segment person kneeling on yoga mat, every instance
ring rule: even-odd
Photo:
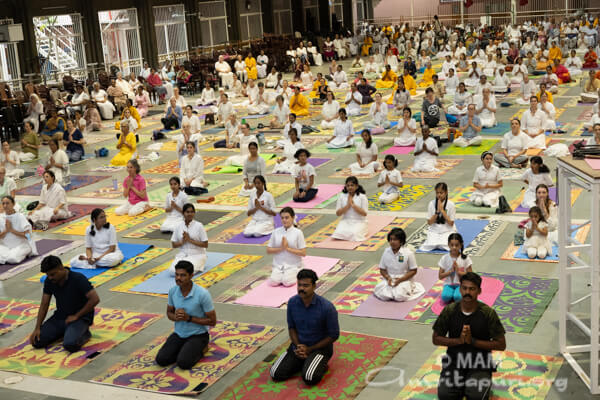
[[[204,356],[208,349],[209,339],[208,328],[216,325],[217,318],[210,294],[206,289],[196,284],[192,280],[194,273],[194,266],[188,261],[181,260],[175,266],[175,280],[176,286],[171,287],[168,294],[167,316],[169,320],[174,321],[174,331],[167,339],[156,355],[155,362],[163,368],[175,363],[180,369],[189,370]]]
[[[287,350],[275,361],[270,370],[271,378],[275,381],[285,381],[300,371],[304,383],[311,386],[319,383],[327,371],[329,359],[333,356],[333,344],[339,337],[339,329],[338,314],[333,304],[325,298],[315,294],[317,275],[312,269],[301,269],[297,275],[297,288],[298,294],[289,299],[287,310],[287,321],[291,343]]]

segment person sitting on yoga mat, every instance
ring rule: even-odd
[[[523,132],[528,135],[529,139],[528,148],[539,149],[546,149],[546,138],[544,128],[546,124],[546,114],[538,106],[538,99],[535,95],[530,98],[530,108],[525,111],[521,119],[521,123]]]
[[[298,272],[303,266],[302,257],[306,257],[306,247],[303,233],[295,224],[295,211],[290,207],[284,207],[280,212],[282,226],[275,229],[272,234],[267,249],[267,254],[273,254],[272,272],[267,284],[274,286],[282,285],[288,287],[293,285],[296,281],[296,276]]]
[[[128,175],[123,182],[123,196],[127,199],[125,203],[115,209],[115,215],[128,215],[132,217],[140,214],[150,209],[146,188],[146,181],[140,174],[141,169],[137,160],[130,160],[127,164],[127,171]]]
[[[58,184],[65,186],[70,183],[70,173],[69,158],[65,151],[61,149],[59,140],[55,139],[51,139],[49,142],[50,155],[46,164],[45,169],[53,172]]]
[[[3,140],[1,144],[0,157],[0,166],[3,166],[6,170],[6,175],[11,178],[18,179],[24,175],[25,171],[19,167],[20,163],[20,159],[18,154],[15,150],[11,150],[8,140]]]
[[[292,173],[292,177],[294,178],[296,189],[292,199],[296,202],[307,202],[311,200],[316,196],[318,189],[313,187],[316,174],[314,167],[310,164],[307,161],[311,154],[307,149],[298,149],[294,155],[294,158],[298,160]]]
[[[262,175],[256,175],[253,181],[256,191],[249,196],[247,215],[252,217],[248,224],[243,231],[244,236],[249,237],[259,237],[271,234],[274,230],[275,202],[273,196],[267,191],[267,187],[265,179]]]
[[[181,188],[180,178],[175,176],[169,179],[169,183],[171,190],[166,196],[165,207],[165,213],[168,215],[159,230],[164,233],[169,232],[173,232],[178,225],[183,222],[183,213],[182,209],[184,204],[188,203],[188,196]]]
[[[558,206],[549,196],[549,189],[547,185],[543,184],[538,184],[536,188],[536,204],[540,209],[544,218],[548,225],[548,238],[551,244],[558,246]]]
[[[493,164],[493,153],[486,151],[484,151],[481,156],[482,165],[477,168],[474,175],[473,182],[474,190],[469,199],[472,204],[479,207],[498,207],[499,198],[501,194],[501,190],[503,183],[499,168]]]
[[[298,294],[289,299],[287,309],[287,322],[291,343],[287,350],[274,362],[270,370],[270,376],[275,381],[285,381],[300,371],[303,382],[307,385],[312,386],[319,383],[327,371],[329,359],[333,356],[333,344],[339,337],[340,332],[337,311],[332,303],[323,297],[315,294],[316,284],[318,278],[315,272],[309,269],[301,269],[296,276]],[[310,321],[309,325],[305,321]]]
[[[254,177],[258,175],[266,175],[266,161],[258,153],[258,146],[256,142],[252,142],[248,144],[248,151],[250,153],[244,163],[243,172],[243,184],[241,190],[240,188],[239,196],[248,197],[255,192],[256,188],[254,186]]]
[[[442,256],[438,263],[439,269],[438,276],[439,280],[444,280],[444,286],[441,294],[441,298],[444,303],[449,303],[453,301],[457,302],[461,300],[460,285],[460,278],[468,272],[472,272],[472,262],[469,256],[464,254],[464,242],[460,233],[453,233],[448,236],[448,241],[449,253]]]
[[[422,136],[417,138],[414,151],[415,160],[412,168],[411,169],[412,172],[432,172],[437,171],[436,167],[437,159],[439,152],[437,142],[434,137],[430,136],[430,130],[428,125],[425,124],[421,126]]]
[[[470,146],[477,146],[481,145],[482,139],[480,133],[482,129],[482,122],[480,118],[476,113],[476,104],[469,104],[467,110],[467,115],[461,116],[458,129],[462,132],[462,135],[454,140],[454,145],[463,148]],[[481,107],[487,107],[485,105]]]
[[[37,207],[28,213],[28,217],[34,229],[48,230],[48,224],[52,221],[60,220],[69,218],[73,214],[69,211],[66,193],[63,187],[56,181],[54,173],[50,170],[46,170],[43,176],[44,184],[41,190],[40,198]]]
[[[382,279],[373,290],[373,295],[380,300],[385,301],[392,301],[403,302],[417,299],[425,293],[425,289],[421,283],[412,280],[417,273],[418,267],[414,253],[410,248],[406,246],[406,234],[402,228],[394,228],[387,234],[387,239],[390,246],[386,248],[381,257],[379,265],[379,269]]]
[[[347,117],[346,109],[340,108],[338,112],[339,119],[336,121],[333,134],[326,143],[327,148],[333,149],[340,148],[352,147],[354,144],[354,129],[352,123]]]
[[[521,121],[517,118],[513,118],[511,121],[511,131],[505,134],[501,143],[501,151],[495,154],[494,160],[500,167],[509,168],[522,168],[526,166],[528,162],[528,158],[526,154],[529,142],[529,137],[521,131]]]
[[[378,154],[378,146],[374,143],[369,129],[364,129],[361,133],[362,140],[357,147],[356,154],[356,161],[349,165],[352,174],[359,175],[367,175],[375,173],[379,170],[380,166],[377,160]]]
[[[290,113],[288,117],[288,122],[284,126],[282,132],[283,138],[277,141],[277,146],[281,148],[285,146],[286,141],[289,140],[289,133],[292,128],[295,128],[298,140],[301,140],[302,130],[303,126],[297,121],[297,117],[295,113]]]
[[[207,185],[204,179],[204,162],[202,156],[196,152],[195,142],[188,141],[186,144],[187,155],[181,158],[180,179],[183,185],[186,194],[192,196],[197,196],[208,192]]]
[[[532,206],[529,211],[529,220],[525,226],[525,241],[523,244],[523,250],[527,255],[531,259],[537,258],[541,259],[545,259],[548,255],[552,256],[552,246],[548,237],[549,229],[548,224],[541,210],[538,206]]]
[[[448,190],[447,183],[440,182],[435,185],[436,198],[429,203],[428,208],[428,218],[427,220],[428,228],[426,241],[418,248],[422,251],[427,252],[437,249],[448,250],[448,238],[451,233],[456,232],[456,227],[455,223],[456,215],[456,211],[454,203],[448,199]]]
[[[495,310],[483,303],[477,300],[481,292],[481,277],[473,272],[468,272],[460,278],[460,291],[462,299],[445,306],[433,326],[432,344],[436,346],[447,346],[447,351],[442,360],[442,367],[436,395],[442,400],[457,399],[488,399],[492,386],[492,373],[497,369],[491,351],[502,351],[506,350],[505,330]]]
[[[169,101],[169,106],[166,111],[165,116],[161,120],[162,125],[165,130],[171,130],[180,128],[183,116],[183,112],[180,106],[177,105],[177,101],[175,97],[171,97]]]
[[[85,234],[85,245],[86,249],[85,253],[78,256],[73,257],[70,262],[71,268],[93,269],[98,268],[113,267],[120,264],[124,257],[123,253],[119,250],[115,227],[108,222],[104,210],[97,208],[91,212],[91,225],[87,227]]]
[[[521,206],[525,208],[530,208],[536,205],[536,189],[539,184],[544,184],[549,187],[554,186],[549,168],[544,163],[542,157],[538,156],[533,156],[530,160],[530,167],[524,173],[520,179],[528,185],[522,200]]]
[[[294,156],[297,151],[304,148],[304,145],[299,141],[296,128],[291,128],[288,133],[288,139],[284,142],[283,153],[281,157],[277,158],[275,166],[273,168],[273,174],[293,174],[296,163]]]
[[[166,340],[156,355],[155,362],[162,367],[166,367],[174,363],[183,370],[190,370],[207,352],[210,338],[208,328],[216,325],[217,318],[210,293],[204,288],[193,282],[194,266],[189,261],[179,261],[175,266],[175,286],[171,287],[168,294],[167,316],[169,320],[174,321],[174,331]]]
[[[172,246],[179,249],[169,269],[171,276],[176,276],[176,264],[184,259],[192,264],[194,274],[203,271],[207,260],[206,250],[208,247],[208,238],[204,227],[202,223],[194,219],[195,215],[195,209],[192,204],[186,203],[182,208],[184,220],[180,224],[176,226],[171,238]]]
[[[30,255],[38,255],[35,242],[32,238],[32,227],[23,214],[16,211],[14,197],[7,195],[1,196],[0,230],[0,264],[19,264]]]
[[[41,263],[41,272],[47,275],[43,287],[43,293],[35,327],[29,338],[31,345],[35,348],[45,348],[63,337],[63,346],[68,352],[73,353],[79,351],[84,344],[91,338],[90,327],[93,323],[95,308],[100,302],[99,296],[87,278],[82,274],[64,267],[60,257],[51,255],[44,258]],[[56,309],[54,313],[49,319],[45,320],[50,304],[53,295],[56,301]]]
[[[368,224],[367,218],[368,206],[368,200],[365,191],[358,181],[357,177],[351,176],[345,179],[345,186],[341,194],[339,194],[336,205],[336,215],[341,218],[331,238],[340,240],[355,241],[361,242],[367,240]]]
[[[0,200],[5,196],[10,196],[14,199],[16,195],[16,189],[17,187],[15,182],[13,179],[6,176],[6,171],[4,167],[0,165]],[[0,201],[0,215],[3,211]],[[17,204],[16,209],[18,211],[20,211],[20,208]]]
[[[406,106],[403,111],[403,116],[398,120],[397,127],[397,135],[394,139],[394,146],[402,146],[400,147],[410,146],[414,145],[416,141],[416,131],[417,133],[416,121],[412,117],[412,112],[410,107]]]
[[[137,141],[135,133],[130,129],[129,122],[123,121],[120,125],[121,134],[120,133],[118,142],[116,148],[120,151],[111,159],[110,164],[112,166],[121,166],[126,165],[128,161],[137,158]]]

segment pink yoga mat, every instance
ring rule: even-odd
[[[350,315],[354,316],[400,320],[405,319],[408,314],[418,303],[422,297],[415,300],[405,302],[385,301],[378,300],[375,296],[371,295]],[[438,269],[428,268],[419,268],[414,280],[420,282],[424,287],[426,294],[438,280]]]
[[[297,294],[297,289],[296,285],[288,287],[281,286],[273,287],[268,285],[268,278],[245,295],[235,300],[235,303],[245,305],[269,307],[276,308],[287,302],[289,298]],[[303,258],[304,267],[314,270],[319,277],[328,271],[336,265],[339,259],[334,258],[311,256],[307,256]]]
[[[595,170],[599,170],[600,168],[600,159],[592,159],[586,158],[585,160],[588,165],[593,169]]]
[[[409,154],[414,151],[415,146],[408,146],[404,147],[394,146],[389,148],[382,152],[382,154],[403,155]]]
[[[482,279],[481,290],[482,290],[478,300],[482,302],[491,307],[492,307],[494,303],[502,291],[504,287],[504,283],[497,279],[483,276]],[[431,308],[431,309],[435,314],[439,315],[445,306],[441,299],[441,294]]]
[[[307,209],[313,208],[317,205],[329,199],[335,195],[341,192],[345,185],[335,184],[320,184],[318,187],[318,192],[314,199],[308,202],[298,202],[290,201],[281,207],[289,206],[294,208]]]
[[[368,228],[367,239],[374,235],[386,226],[390,224],[396,218],[393,216],[382,216],[368,215]],[[322,248],[346,250],[352,250],[361,244],[362,242],[338,240],[330,237],[328,239],[314,245],[315,248]]]

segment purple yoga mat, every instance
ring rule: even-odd
[[[25,259],[22,263],[18,264],[0,264],[0,274],[1,274],[17,266],[30,261],[36,258],[40,258],[51,251],[66,245],[72,242],[71,240],[62,240],[44,239],[36,241],[36,245],[39,255],[34,257],[29,257]]]
[[[422,297],[415,300],[404,302],[387,301],[387,302],[378,300],[375,296],[371,295],[351,314],[353,316],[401,320],[405,319],[408,314],[418,303]],[[419,282],[425,287],[425,294],[429,291],[438,280],[438,269],[426,268],[419,268],[414,280]]]
[[[549,197],[555,202],[556,202],[557,196],[556,187],[550,187],[549,190]],[[529,212],[529,208],[522,207],[520,204],[513,212],[518,213],[527,213]]]
[[[270,239],[271,235],[267,235],[259,237],[244,237],[243,232],[236,235],[229,239],[226,243],[247,244],[254,245],[258,245],[266,243]],[[280,215],[275,215],[275,229],[282,226]],[[296,221],[299,221],[308,215],[306,214],[296,214]]]
[[[315,168],[316,168],[325,163],[331,160],[331,158],[314,158],[312,157],[307,160],[307,163],[311,165]],[[284,173],[279,173],[276,175],[288,175],[290,174]]]

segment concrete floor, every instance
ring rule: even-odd
[[[357,399],[393,399],[434,350],[431,340],[431,326],[403,321],[366,319],[340,315],[341,329],[372,335],[406,339],[407,343],[388,364],[404,374],[404,383],[395,378],[398,373],[381,373],[375,382],[395,382],[390,384],[365,388]],[[147,343],[156,336],[165,334],[172,329],[172,322],[163,318],[71,375],[67,380],[38,382],[27,376],[17,391],[2,382],[7,374],[0,372],[0,399],[12,399],[107,398],[110,389],[100,385],[93,385],[90,392],[78,392],[73,389],[75,383],[87,381]],[[513,222],[482,257],[473,257],[474,271],[514,274],[550,278],[558,278],[558,264],[505,261],[499,258],[512,240],[520,215],[492,215],[491,217]],[[110,289],[173,257],[170,252],[98,287],[102,306],[149,312],[163,313],[166,307],[166,300],[161,298],[112,292]],[[507,334],[508,350],[550,355],[558,355],[558,298],[555,297],[531,334]],[[285,310],[280,310],[215,303],[218,319],[286,327]],[[362,265],[328,292],[325,297],[332,300],[358,277],[379,260],[385,246],[375,252],[346,252],[322,249],[309,249],[309,255],[343,258],[348,261],[363,261]],[[213,399],[287,339],[287,334],[281,333],[253,354],[206,391],[201,397]],[[40,300],[41,286],[24,280],[37,273],[37,269],[32,269],[0,283],[0,296]],[[592,398],[587,388],[568,365],[563,365],[558,376],[563,392],[555,386],[550,389],[547,399],[578,398]],[[480,165],[479,156],[461,156],[465,161],[441,178],[450,188],[471,183],[474,169]],[[264,258],[211,287],[209,291],[214,297],[270,263],[270,256]],[[317,183],[343,183],[338,179],[327,178],[334,170],[349,165],[355,158],[354,154],[336,154],[333,161],[317,170]],[[428,202],[435,197],[431,191],[424,198],[395,215],[419,218],[406,229],[408,236],[423,223]],[[258,246],[239,246],[210,243],[210,251],[265,255],[265,248]],[[32,331],[35,322],[30,322],[0,337],[0,345],[5,346],[13,343]],[[326,209],[313,212],[325,214],[318,222],[304,229],[305,238],[335,219],[333,205]],[[107,163],[108,159],[92,159],[72,167],[72,174],[88,174],[94,167]],[[583,193],[574,207],[575,218],[585,218],[589,213],[589,194]],[[560,107],[577,96],[581,89],[577,86],[572,88],[563,96],[555,96],[555,106]],[[562,122],[574,122],[584,107],[577,106],[566,110],[558,120]],[[104,184],[100,183],[69,193],[71,203],[97,203],[98,199],[78,200],[76,195]],[[420,266],[436,266],[440,256],[418,254],[417,259]],[[505,122],[518,110],[517,105],[509,108],[498,108],[497,119]],[[141,165],[144,170],[175,158],[174,152],[161,152],[159,161]],[[209,179],[227,179],[232,181],[220,191],[238,185],[242,178],[212,174]],[[147,393],[118,389],[123,398],[149,398]],[[104,146],[110,149],[113,156],[115,139],[86,147],[88,151]],[[361,182],[369,194],[376,190],[376,178]],[[412,164],[412,156],[400,156],[399,168],[403,169]],[[574,286],[578,292],[585,290],[586,280],[574,279]],[[287,182],[290,178],[279,176],[268,176],[269,182]],[[50,231],[38,237],[66,239],[65,235],[56,235]],[[66,263],[79,250],[61,256]],[[112,122],[105,122],[104,133],[111,133]],[[169,241],[155,241],[156,246],[169,247]],[[391,142],[392,134],[382,135],[385,144]],[[405,179],[405,183],[423,183],[424,180]],[[556,161],[548,158],[546,162],[553,169],[556,165]],[[477,218],[475,214],[465,214],[458,217]],[[124,239],[128,242],[141,243],[145,240]],[[413,110],[421,107],[419,100],[413,104]],[[22,186],[32,185],[33,179],[29,178]],[[143,155],[149,143],[140,146]],[[121,172],[116,175],[121,181],[126,173]],[[226,226],[240,221],[244,216],[240,216]],[[197,206],[203,209],[211,209],[209,204]],[[230,155],[212,151],[209,155]],[[438,180],[431,179],[424,183],[435,184]],[[566,136],[567,141],[573,141],[574,137]],[[216,233],[209,232],[209,240]],[[110,205],[115,202],[100,200]],[[257,123],[250,119],[252,127]]]

